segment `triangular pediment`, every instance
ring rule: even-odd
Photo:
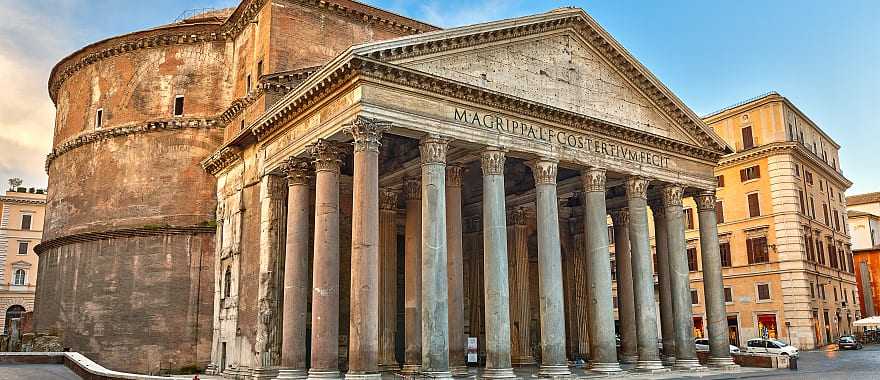
[[[440,31],[354,47],[351,53],[380,60],[454,81],[571,112],[625,127],[720,152],[728,150],[727,145],[688,108],[590,18],[581,9],[563,9],[544,14]]]

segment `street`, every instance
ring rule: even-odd
[[[880,379],[880,345],[870,345],[861,350],[845,351],[809,351],[801,352],[798,364],[798,371],[780,370],[763,373],[750,373],[738,375],[718,375],[705,378],[714,380],[733,379],[788,379],[807,380],[818,379],[827,380],[850,379]]]

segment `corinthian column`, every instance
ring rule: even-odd
[[[508,280],[509,284],[515,284],[510,290],[510,307],[512,363],[518,365],[530,365],[535,363],[530,351],[529,338],[529,314],[528,243],[527,210],[523,208],[517,208],[508,213],[508,262],[509,266]]]
[[[606,193],[606,173],[604,169],[592,167],[582,172],[582,177],[585,193],[584,223],[585,227],[586,247],[589,262],[588,267],[590,272],[588,276],[589,295],[589,303],[592,307],[589,320],[589,333],[591,345],[591,371],[606,373],[618,372],[621,370],[617,360],[616,344],[614,333],[614,323],[611,281],[609,245],[607,232]]]
[[[379,202],[379,259],[380,264],[379,325],[379,366],[381,370],[389,371],[398,369],[398,365],[395,355],[396,319],[397,315],[397,236],[396,213],[398,194],[392,191],[383,189],[380,193]]]
[[[675,334],[673,320],[674,320],[672,298],[670,287],[669,254],[667,246],[667,241],[668,233],[666,223],[665,208],[661,202],[653,201],[650,206],[652,211],[655,231],[655,239],[658,269],[657,267],[659,288],[661,328],[662,343],[663,347],[662,354],[662,359],[665,365],[670,366],[674,365],[675,359]]]
[[[700,238],[703,269],[703,277],[709,340],[709,354],[708,365],[715,367],[731,367],[735,366],[729,350],[729,339],[727,333],[727,323],[723,287],[723,278],[717,227],[716,210],[716,200],[714,191],[705,191],[694,197],[698,209]]]
[[[464,291],[462,211],[461,186],[462,167],[450,164],[446,169],[446,198],[447,206],[446,211],[447,253],[449,325],[449,349],[450,371],[455,375],[466,375],[468,371],[465,360],[465,348],[466,342],[464,328]]]
[[[313,265],[312,307],[311,364],[308,377],[312,379],[327,378],[336,378],[340,376],[338,364],[339,316],[339,269],[340,265],[339,244],[339,180],[341,159],[346,147],[338,143],[321,139],[310,148],[315,161],[316,179],[315,226]]]
[[[633,279],[632,258],[628,231],[629,219],[628,209],[622,209],[614,210],[610,213],[612,218],[615,243],[615,262],[617,270],[617,286],[618,312],[620,324],[621,346],[621,363],[636,363],[638,356],[638,343],[634,292],[633,287]]]
[[[658,336],[651,251],[649,243],[647,213],[647,200],[646,195],[649,180],[638,177],[628,177],[627,182],[627,202],[629,210],[629,236],[632,259],[633,282],[639,358],[635,370],[646,371],[655,371],[664,370],[659,354],[657,342]]]
[[[683,221],[682,196],[682,187],[675,185],[667,185],[662,190],[663,201],[665,208],[670,278],[670,287],[672,298],[674,321],[676,357],[674,367],[678,369],[695,369],[701,367],[696,355],[693,334],[692,308],[689,284],[689,271],[687,263],[685,229]]]
[[[284,275],[281,368],[276,379],[305,379],[307,374],[306,351],[306,324],[309,281],[308,277],[310,209],[310,194],[309,185],[311,178],[311,166],[309,160],[302,158],[290,157],[284,167],[288,182],[286,245]]]
[[[404,261],[405,273],[404,278],[405,286],[404,290],[405,306],[404,314],[405,332],[405,346],[404,363],[401,373],[408,375],[414,375],[420,371],[422,350],[421,337],[421,227],[422,220],[421,215],[421,187],[419,179],[410,179],[404,181],[404,192],[406,199],[405,232],[405,254]]]
[[[449,367],[448,293],[446,217],[446,172],[446,156],[449,140],[434,136],[428,136],[420,144],[422,179],[422,301],[422,377],[431,378],[451,378]]]
[[[567,376],[571,375],[566,359],[565,330],[565,318],[562,271],[557,188],[557,160],[541,158],[531,164],[536,186],[537,227],[538,243],[538,270],[542,360],[538,376],[547,377]]]
[[[497,148],[486,148],[481,154],[481,163],[483,175],[483,205],[484,271],[485,297],[486,359],[486,367],[483,374],[483,378],[515,378],[512,368],[510,345],[509,296],[507,250],[504,172],[505,152]]]

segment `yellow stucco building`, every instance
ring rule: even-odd
[[[41,190],[18,188],[0,195],[0,309],[4,314],[0,321],[0,331],[6,333],[8,321],[12,318],[18,318],[24,313],[33,310],[38,263],[38,258],[33,248],[41,241],[47,195]]]

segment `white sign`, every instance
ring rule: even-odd
[[[478,363],[478,343],[476,337],[468,337],[467,342],[467,363]]]

